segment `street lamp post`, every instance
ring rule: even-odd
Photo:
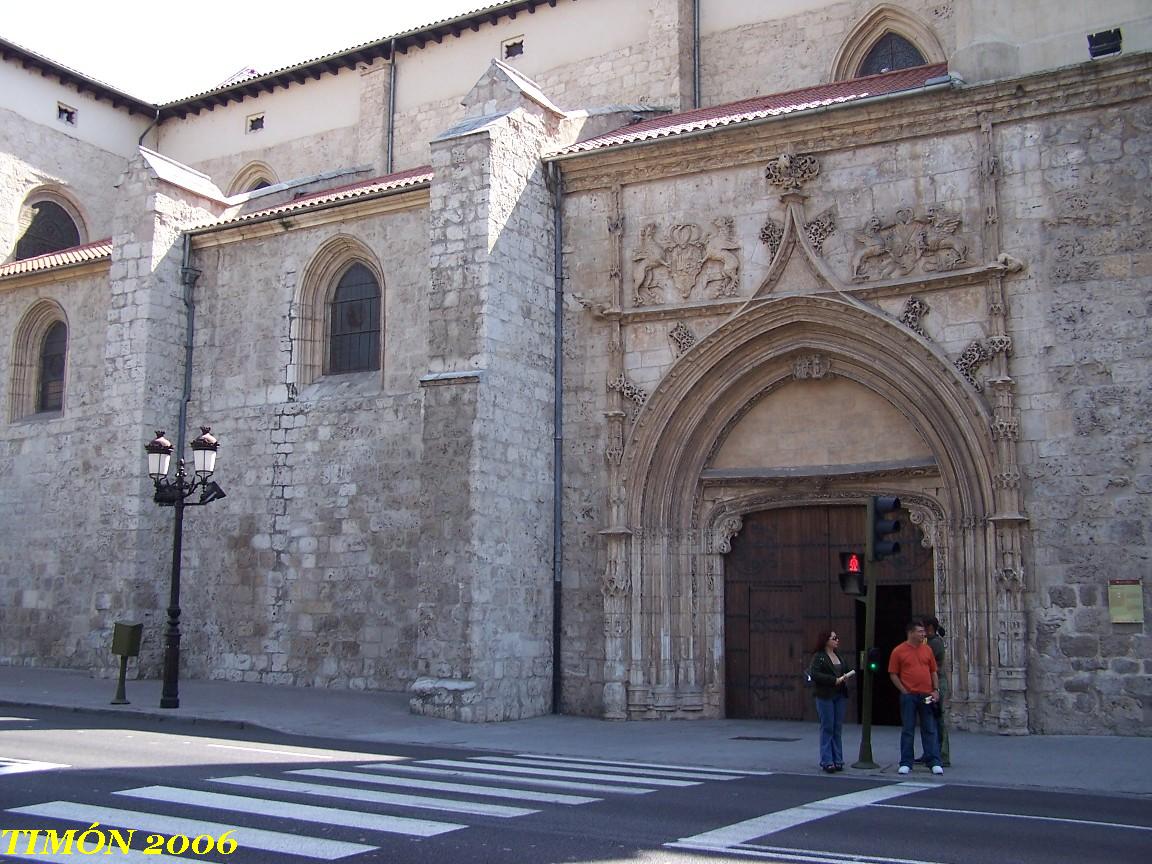
[[[155,486],[154,500],[157,505],[174,508],[174,522],[168,615],[165,633],[165,649],[162,692],[160,708],[179,708],[178,682],[180,647],[180,593],[183,517],[184,507],[203,505],[225,497],[225,493],[216,482],[209,479],[214,472],[216,457],[219,444],[207,426],[202,426],[200,435],[189,444],[193,452],[193,477],[189,480],[185,467],[185,460],[179,457],[175,476],[171,479],[167,478],[174,447],[161,430],[156,432],[156,438],[147,444],[148,472]],[[198,500],[187,500],[198,492]]]

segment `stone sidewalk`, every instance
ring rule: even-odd
[[[618,722],[559,715],[500,723],[468,724],[411,715],[406,693],[323,690],[218,681],[189,680],[180,683],[181,708],[159,709],[160,681],[128,681],[128,706],[112,706],[116,682],[72,671],[0,666],[0,705],[11,715],[21,706],[45,706],[133,716],[146,715],[178,723],[206,721],[268,729],[286,733],[382,744],[418,744],[572,756],[586,758],[809,774],[817,773],[817,726],[806,722],[733,720]],[[1152,796],[1152,737],[1066,736],[1003,736],[952,731],[951,740],[953,767],[946,770],[943,782]],[[899,729],[877,726],[873,731],[873,755],[881,767],[872,771],[849,770],[829,777],[871,775],[881,779],[896,779]],[[848,761],[855,761],[859,743],[859,727],[847,726],[843,737]],[[919,767],[914,776],[932,778]]]

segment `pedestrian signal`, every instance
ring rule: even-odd
[[[880,649],[876,647],[872,647],[867,650],[867,659],[866,663],[868,671],[874,674],[878,672],[880,668]]]
[[[858,552],[841,552],[840,557],[840,565],[839,582],[843,593],[854,596],[863,596],[867,593],[863,578],[863,555]]]

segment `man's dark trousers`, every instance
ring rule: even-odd
[[[900,744],[900,765],[911,768],[914,762],[914,739],[917,720],[919,724],[926,765],[936,766],[941,764],[938,742],[934,705],[925,703],[926,694],[902,693],[900,697],[900,709],[902,725]]]

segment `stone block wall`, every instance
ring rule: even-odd
[[[420,207],[196,249],[194,262],[204,271],[197,286],[195,390],[189,409],[189,424],[210,423],[221,442],[217,479],[229,497],[187,514],[185,544],[196,567],[185,592],[186,662],[193,675],[270,683],[364,689],[401,689],[414,678],[416,562],[421,542],[419,519],[422,406],[416,379],[426,366],[424,350],[427,213]],[[383,370],[323,378],[298,388],[291,386],[291,368],[302,348],[292,344],[294,304],[309,261],[336,237],[352,237],[375,256],[369,263],[383,275]]]
[[[1004,233],[1007,247],[1032,250],[1027,278],[1016,283],[1009,298],[1021,388],[1021,462],[1035,555],[1032,688],[1039,707],[1040,731],[1138,734],[1152,719],[1152,641],[1143,625],[1111,623],[1106,590],[1110,579],[1143,579],[1146,620],[1152,620],[1146,563],[1152,541],[1152,454],[1146,429],[1152,409],[1148,385],[1152,268],[1148,248],[1152,201],[1148,179],[1152,137],[1152,101],[1143,99],[1106,110],[1075,112],[997,127],[1003,162]]]
[[[20,235],[20,205],[31,192],[44,187],[61,190],[81,213],[87,238],[91,241],[105,239],[112,233],[112,216],[116,192],[114,185],[127,164],[123,158],[82,141],[26,119],[0,107],[0,246],[0,261],[9,261]]]
[[[539,156],[557,120],[524,101],[486,124],[446,136],[434,143],[428,334],[430,375],[425,383],[423,547],[419,567],[419,679],[413,687],[413,712],[470,721],[513,719],[545,713],[551,702],[552,502],[551,466],[552,362],[552,209]],[[499,76],[476,90],[481,103],[497,92],[517,100]]]

